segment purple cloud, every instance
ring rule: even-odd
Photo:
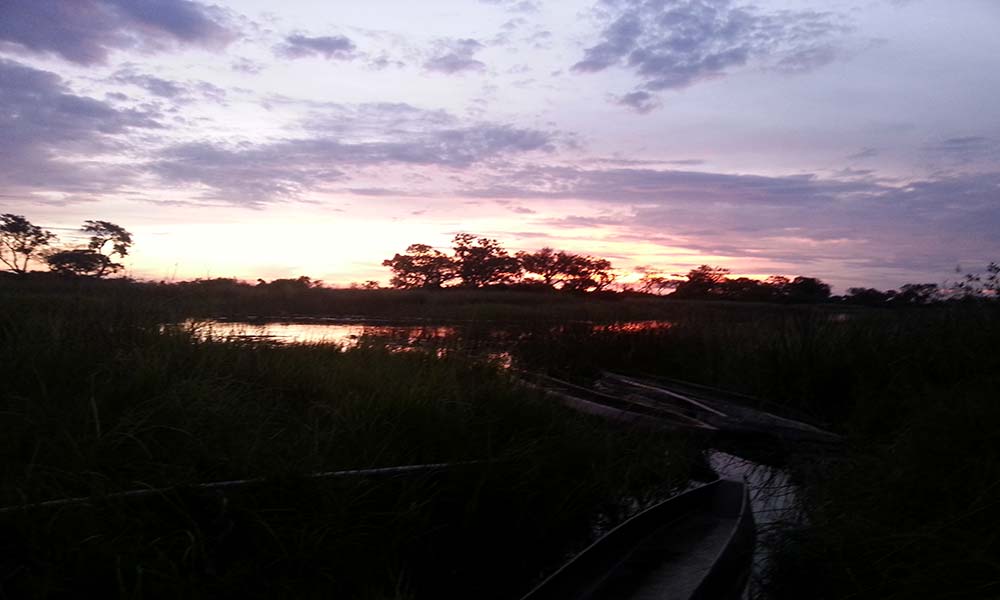
[[[785,10],[772,13],[763,13],[750,7],[735,6],[731,0],[627,0],[622,3],[604,7],[603,18],[605,22],[600,41],[585,50],[583,58],[572,67],[578,73],[599,72],[614,66],[622,66],[635,71],[642,81],[641,91],[650,92],[687,87],[700,81],[722,76],[729,70],[757,61],[786,72],[799,72],[817,68],[836,58],[836,48],[828,40],[833,34],[844,31],[845,27],[830,13]],[[639,106],[650,106],[645,99]],[[620,102],[634,108],[634,103]]]
[[[463,191],[466,196],[522,201],[588,200],[599,206],[615,208],[607,217],[571,215],[539,224],[549,228],[589,226],[613,227],[636,240],[689,248],[703,253],[783,262],[800,265],[824,264],[842,277],[852,265],[870,275],[873,269],[945,273],[960,260],[987,262],[1000,254],[1000,194],[1000,172],[942,175],[894,185],[876,180],[805,175],[775,177],[661,169],[582,169],[570,167],[532,167],[497,171],[487,186]]]
[[[849,160],[862,160],[876,157],[881,153],[878,149],[871,147],[864,147],[857,152],[846,157]]]
[[[151,164],[152,171],[170,186],[197,184],[210,188],[209,199],[256,206],[273,201],[298,198],[306,191],[348,179],[348,171],[380,165],[415,166],[435,166],[459,169],[512,155],[555,150],[555,135],[549,132],[490,123],[460,125],[456,118],[441,111],[426,111],[404,104],[385,103],[355,106],[329,105],[324,114],[314,116],[303,123],[313,134],[307,137],[233,146],[202,142],[178,145],[163,150]]]
[[[451,74],[461,73],[471,71],[483,71],[487,65],[473,57],[486,46],[474,39],[462,39],[458,40],[452,40],[440,43],[435,55],[425,62],[424,67],[428,70]]]
[[[313,56],[321,56],[327,59],[349,59],[354,57],[356,46],[350,39],[344,36],[322,36],[312,37],[299,34],[294,34],[286,37],[283,43],[275,48],[276,53],[281,56],[292,59]]]
[[[40,189],[74,191],[90,191],[119,185],[135,175],[134,167],[100,164],[87,159],[73,160],[66,157],[73,155],[93,155],[112,150],[123,150],[123,142],[120,136],[134,130],[148,130],[161,128],[154,113],[133,109],[119,109],[106,102],[72,94],[60,77],[53,73],[32,68],[13,61],[0,59],[0,140],[0,185],[10,189]]]
[[[201,99],[205,99],[220,103],[225,100],[226,94],[225,90],[213,84],[203,81],[195,81],[181,82],[165,79],[151,75],[137,72],[130,68],[126,68],[118,71],[111,77],[111,81],[120,84],[134,85],[143,89],[152,95],[161,98],[167,99],[175,103],[186,103]]]
[[[255,75],[259,73],[264,69],[264,65],[260,63],[244,57],[240,57],[233,60],[230,65],[231,69],[234,71],[250,75]]]
[[[642,90],[639,90],[625,94],[618,99],[618,103],[628,107],[634,111],[641,114],[647,113],[660,106],[660,102],[654,95]]]
[[[979,135],[952,137],[924,145],[922,151],[928,156],[949,166],[966,166],[984,163],[995,164],[1000,157],[1000,139]]]
[[[236,34],[225,24],[226,18],[219,9],[190,0],[4,0],[0,5],[0,44],[19,51],[40,54],[55,54],[68,61],[85,65],[104,63],[112,50],[139,48],[145,50],[161,50],[170,45],[222,46],[233,40]]]

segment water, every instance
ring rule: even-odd
[[[757,542],[754,549],[753,566],[749,590],[751,599],[763,597],[763,585],[770,569],[771,559],[770,548],[779,541],[785,529],[803,524],[805,518],[801,510],[798,486],[792,482],[789,474],[786,470],[761,464],[717,450],[708,452],[709,463],[713,470],[724,478],[744,481],[749,488],[750,500],[757,531]]]
[[[182,324],[195,330],[202,339],[217,339],[259,341],[281,344],[304,343],[328,343],[338,345],[345,349],[356,347],[363,341],[380,343],[393,350],[403,350],[424,347],[439,347],[459,340],[468,351],[485,350],[485,354],[496,354],[501,362],[511,363],[510,348],[520,337],[530,333],[546,332],[555,336],[569,327],[586,327],[593,333],[654,331],[667,329],[672,326],[672,322],[657,320],[625,321],[609,323],[575,322],[556,324],[535,324],[492,322],[474,322],[450,324],[386,322],[362,320],[320,320],[310,319],[267,322],[212,320],[189,320]]]
[[[271,322],[249,322],[209,320],[205,321],[188,321],[184,325],[192,328],[204,339],[235,339],[272,342],[281,344],[298,343],[326,343],[338,345],[345,349],[356,347],[364,337],[384,339],[387,343],[409,346],[414,346],[453,338],[457,331],[455,326],[416,324],[390,324],[360,321],[338,322],[334,321],[314,322],[305,321]]]

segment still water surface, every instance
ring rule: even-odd
[[[574,323],[555,325],[531,325],[498,322],[492,323],[440,324],[426,323],[397,323],[373,321],[296,320],[292,321],[258,322],[215,320],[189,320],[183,325],[193,328],[202,338],[265,341],[284,344],[291,343],[331,343],[347,348],[356,347],[362,339],[377,340],[393,348],[404,346],[418,346],[470,338],[490,338],[496,342],[511,341],[526,332],[548,329],[555,333],[567,326],[584,326],[595,332],[635,332],[668,329],[671,325],[670,321],[649,320],[608,323]]]
[[[368,337],[416,344],[422,341],[445,340],[455,336],[457,327],[441,325],[421,325],[382,324],[366,322],[266,322],[261,323],[212,320],[208,321],[190,321],[185,324],[194,328],[202,338],[223,339],[238,339],[258,341],[267,341],[284,344],[293,343],[327,343],[339,345],[345,348],[355,347],[363,337]]]

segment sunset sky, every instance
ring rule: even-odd
[[[387,1],[1,0],[0,5],[0,212],[22,214],[73,243],[72,230],[88,218],[113,221],[133,232],[136,241],[127,274],[156,280],[207,277],[271,278],[307,275],[335,284],[389,277],[381,262],[415,241],[446,248],[457,231],[496,237],[513,251],[548,246],[610,258],[623,277],[644,264],[677,274],[703,263],[728,267],[737,274],[816,275],[841,291],[850,284],[887,288],[910,282],[942,282],[960,265],[973,271],[1000,257],[1000,8],[998,0],[608,0]]]

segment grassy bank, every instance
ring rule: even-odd
[[[95,298],[77,294],[40,299],[30,294],[5,294],[0,319],[0,473],[0,503],[7,506],[73,496],[94,497],[86,504],[0,514],[0,590],[8,596],[177,597],[513,597],[593,535],[594,523],[621,518],[622,499],[661,496],[687,481],[688,455],[685,440],[610,430],[604,424],[574,415],[516,387],[494,368],[462,359],[415,352],[395,354],[367,346],[346,352],[327,346],[280,346],[200,340],[186,330],[161,327],[161,310],[129,295]],[[399,477],[310,480],[302,474],[337,469],[462,460],[488,460],[485,466]],[[269,481],[213,493],[190,488],[198,482],[259,477]],[[129,489],[172,486],[172,490],[140,499],[106,498],[106,494]]]

